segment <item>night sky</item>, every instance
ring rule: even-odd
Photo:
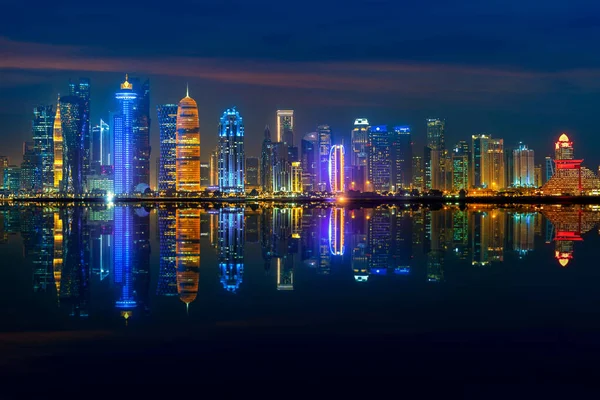
[[[553,151],[552,144],[563,130],[574,140],[576,157],[584,158],[587,166],[595,170],[600,161],[598,112],[600,105],[600,4],[596,1],[541,1],[515,0],[341,1],[314,0],[294,1],[248,0],[188,1],[96,1],[68,0],[40,2],[0,0],[0,154],[10,155],[12,163],[20,163],[22,142],[31,138],[31,118],[34,105],[55,102],[58,92],[66,93],[68,78],[90,77],[92,86],[92,125],[114,108],[113,97],[126,73],[151,80],[151,96],[153,163],[159,153],[156,104],[177,102],[184,96],[187,81],[199,108],[203,160],[216,144],[218,119],[225,108],[236,105],[245,121],[247,156],[258,156],[265,124],[275,125],[275,112],[279,107],[296,110],[296,138],[315,129],[317,124],[330,123],[335,141],[348,140],[354,118],[367,117],[372,124],[409,124],[413,129],[416,152],[424,145],[426,117],[447,118],[447,146],[478,132],[504,138],[507,147],[522,140],[535,150],[538,164]]]

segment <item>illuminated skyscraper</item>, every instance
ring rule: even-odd
[[[351,151],[352,181],[354,182],[354,186],[353,190],[365,191],[365,183],[368,178],[367,172],[369,152],[368,153],[369,132],[370,128],[368,120],[365,118],[357,118],[354,122],[354,127],[351,134]]]
[[[201,162],[200,165],[200,169],[201,189],[203,190],[207,189],[210,185],[210,163],[208,162]]]
[[[510,184],[515,187],[536,187],[535,176],[534,151],[530,149],[525,145],[521,143],[518,148],[513,150],[513,182]]]
[[[369,151],[368,180],[371,184],[367,185],[375,191],[390,191],[391,151],[389,136],[387,126],[372,126],[369,132],[369,141],[368,145]]]
[[[303,192],[302,178],[302,169],[301,164],[298,160],[290,163],[291,168],[290,171],[290,192],[299,194]]]
[[[294,142],[294,132],[293,134],[294,126],[294,110],[277,110],[277,138],[276,142],[281,142],[286,144],[286,146],[293,146]]]
[[[304,136],[301,142],[301,160],[302,174],[303,192],[310,192],[315,190],[317,180],[318,148],[317,141],[318,143],[318,137],[316,132],[311,132]]]
[[[423,156],[412,156],[412,171],[413,175],[412,180],[412,187],[419,190],[423,190],[423,172],[424,174],[423,167]]]
[[[486,163],[485,169],[487,174],[486,181],[487,187],[495,190],[499,190],[505,188],[504,144],[502,139],[490,139],[488,145]]]
[[[485,188],[489,187],[489,182],[487,182],[488,171],[487,170],[488,165],[486,161],[487,157],[488,149],[491,136],[484,134],[472,135],[472,161],[471,165],[472,171],[471,175],[473,179],[471,185],[475,188]]]
[[[53,170],[54,159],[53,134],[53,130],[55,114],[52,105],[46,106],[38,106],[34,108],[33,113],[34,115],[32,125],[34,147],[38,160],[40,172],[41,184],[41,188],[45,191],[54,187]]]
[[[119,105],[119,110],[114,116],[113,124],[114,140],[114,194],[129,194],[134,192],[134,166],[135,146],[133,128],[136,118],[136,111],[138,95],[133,89],[133,85],[128,80],[127,74],[125,80],[120,86],[120,91],[116,93],[116,99]]]
[[[79,98],[82,109],[82,126],[81,139],[82,143],[81,158],[81,172],[82,186],[87,178],[90,173],[90,162],[91,158],[90,147],[90,132],[91,128],[90,121],[90,94],[91,90],[90,81],[88,78],[80,78],[78,83],[69,81],[69,96]],[[63,125],[63,135],[65,128]]]
[[[176,190],[176,161],[177,157],[176,142],[177,105],[173,104],[164,104],[157,106],[158,121],[160,133],[160,164],[158,174],[158,189],[161,191]]]
[[[319,159],[319,165],[318,167],[319,171],[317,187],[319,191],[324,191],[329,192],[331,189],[329,177],[329,163],[332,144],[332,134],[329,125],[321,125],[317,127]]]
[[[37,192],[42,191],[41,168],[41,164],[39,160],[39,155],[36,151],[34,141],[27,141],[23,143],[23,160],[21,164],[20,189],[28,193]]]
[[[6,156],[4,156],[0,155],[0,188],[4,188],[4,169],[9,166],[9,158]]]
[[[176,187],[177,191],[182,191],[199,192],[201,187],[200,182],[200,134],[197,103],[189,96],[189,91],[178,105],[176,128]]]
[[[391,173],[392,185],[396,191],[400,189],[406,189],[410,188],[412,180],[412,144],[410,127],[406,126],[396,126],[391,134]]]
[[[263,192],[269,193],[273,191],[273,166],[274,162],[273,145],[269,128],[267,125],[264,132],[264,138],[262,144],[261,156],[260,179]]]
[[[469,190],[469,160],[471,156],[468,143],[464,141],[461,141],[455,145],[452,151],[452,191],[457,192],[463,189],[465,190]]]
[[[112,147],[111,132],[108,124],[101,119],[100,124],[91,128],[91,160],[90,173],[94,175],[100,175],[103,169],[102,166],[108,166],[112,165],[111,161],[112,151]]]
[[[230,292],[234,292],[238,290],[242,281],[244,268],[244,208],[223,208],[219,210],[219,267],[221,275],[221,282],[224,288]]]
[[[426,120],[427,128],[427,145],[431,150],[431,189],[444,190],[445,164],[445,160],[444,156],[445,152],[445,120],[437,118],[430,118]]]
[[[181,301],[185,303],[187,308],[195,299],[198,293],[200,258],[200,209],[176,209],[176,276],[178,292]]]
[[[61,190],[63,182],[63,137],[61,121],[60,106],[60,96],[57,105],[55,117],[53,125],[53,151],[54,155],[53,160],[53,185],[55,190]]]
[[[329,159],[329,184],[331,192],[337,194],[345,192],[345,172],[344,168],[345,164],[345,153],[343,145],[335,145],[331,147]]]
[[[568,136],[563,133],[555,144],[555,159],[560,160],[570,160],[574,159],[573,142],[569,140]]]
[[[218,167],[219,163],[219,150],[217,145],[217,148],[211,152],[210,156],[209,167],[210,171],[209,188],[218,188],[219,182],[219,171]]]
[[[243,120],[238,111],[234,108],[225,110],[220,120],[219,129],[219,188],[222,193],[234,193],[241,194],[245,193],[245,178],[244,163],[245,159],[244,142],[244,129]]]
[[[84,154],[86,150],[84,144],[86,138],[89,138],[89,126],[86,125],[90,118],[85,114],[86,105],[80,97],[74,96],[69,96],[60,98],[60,116],[63,140],[63,190],[69,193],[79,194],[83,193]]]
[[[344,255],[345,249],[345,219],[346,209],[336,207],[330,209],[329,228],[328,236],[329,238],[329,246],[331,254],[335,256],[339,256]]]
[[[133,183],[134,187],[141,185],[150,185],[150,157],[151,153],[150,138],[150,127],[151,123],[150,112],[150,92],[149,79],[142,83],[137,79],[133,77],[132,82],[133,88],[137,93],[137,101],[133,126],[134,153],[133,164]]]

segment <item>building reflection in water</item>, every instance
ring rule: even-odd
[[[218,232],[219,238],[218,254],[219,262],[220,280],[223,288],[229,292],[236,292],[239,288],[242,280],[244,269],[244,231],[245,227],[244,220],[244,208],[240,207],[219,208],[219,228]]]
[[[126,319],[148,313],[151,293],[160,296],[176,296],[189,307],[198,295],[201,242],[216,249],[219,284],[228,292],[237,292],[242,284],[246,268],[255,266],[276,277],[275,291],[294,290],[299,268],[325,279],[335,274],[344,274],[360,284],[405,275],[436,284],[452,279],[452,268],[491,268],[514,259],[530,257],[537,243],[549,242],[558,265],[565,267],[572,263],[578,243],[600,223],[600,208],[591,206],[523,206],[516,208],[496,208],[485,205],[423,207],[419,206],[389,205],[367,208],[273,206],[253,207],[232,206],[197,208],[186,208],[162,204],[157,206],[159,249],[156,285],[151,292],[149,225],[151,210],[137,206],[45,207],[0,207],[0,247],[13,242],[16,235],[21,234],[24,259],[32,262],[32,291],[56,295],[59,307],[71,316],[84,317],[95,310],[89,304],[111,292],[110,307]],[[262,261],[254,259],[247,267],[244,255],[246,248],[257,248],[260,242]]]
[[[186,304],[186,309],[189,309],[189,304],[193,302],[197,297],[199,282],[200,254],[200,209],[187,209],[177,208],[176,213],[176,277],[178,294],[181,301]]]

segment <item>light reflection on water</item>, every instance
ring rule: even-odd
[[[0,273],[1,281],[0,312],[6,329],[65,326],[85,319],[106,327],[134,321],[159,323],[197,318],[210,322],[230,318],[259,318],[269,315],[318,315],[326,311],[355,307],[356,313],[364,312],[361,305],[385,310],[387,302],[421,305],[429,293],[450,308],[455,291],[474,292],[479,285],[508,290],[516,285],[563,285],[575,283],[569,290],[578,291],[577,282],[597,275],[591,264],[600,214],[595,207],[524,206],[513,208],[473,205],[466,207],[446,206],[435,209],[412,206],[347,207],[323,206],[319,207],[219,205],[178,207],[161,204],[146,206],[32,207],[0,207]]]

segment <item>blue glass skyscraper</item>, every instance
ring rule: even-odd
[[[34,116],[32,124],[33,138],[35,152],[38,158],[39,166],[41,173],[41,186],[46,190],[53,188],[53,165],[54,161],[53,140],[53,128],[55,112],[52,105],[42,105],[34,108],[33,112]]]
[[[86,107],[84,102],[80,97],[74,96],[61,97],[60,106],[60,113],[62,129],[63,143],[63,183],[61,186],[66,192],[70,193],[79,194],[83,193],[84,161],[85,141],[86,137],[89,138],[89,134],[85,133],[89,131],[88,121],[90,120],[86,114]]]
[[[244,127],[242,118],[237,110],[234,108],[225,110],[220,120],[219,129],[219,189],[224,193],[230,193],[243,194],[245,190],[244,162],[245,158],[244,145]]]
[[[387,126],[383,125],[381,126],[373,126],[368,133],[368,147],[369,151],[368,160],[368,179],[371,185],[366,185],[376,191],[390,191],[391,153],[390,143]]]
[[[115,97],[118,102],[119,106],[118,112],[114,115],[113,127],[114,141],[114,194],[126,194],[133,193],[134,189],[133,162],[135,146],[133,132],[133,125],[135,121],[135,109],[137,102],[138,95],[133,89],[132,84],[128,82],[128,76],[126,75],[125,82],[121,84],[121,90],[117,92]]]
[[[176,190],[176,123],[178,106],[174,104],[157,105],[157,110],[160,135],[160,161],[158,175],[158,187],[159,191]]]

